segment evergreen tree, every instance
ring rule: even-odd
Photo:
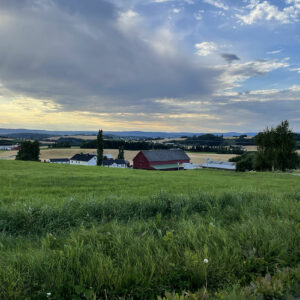
[[[118,159],[123,159],[124,161],[124,149],[125,148],[121,147],[119,149]]]
[[[99,130],[97,137],[97,165],[100,166],[102,165],[103,159],[103,153],[104,147],[103,134],[102,130]]]
[[[17,154],[16,159],[16,160],[35,161],[39,161],[40,150],[38,141],[30,142],[32,141],[25,141],[21,143],[21,147]]]
[[[295,136],[289,128],[289,124],[287,120],[278,125],[276,128],[267,129],[260,133],[255,137],[255,141],[258,147],[258,151],[257,156],[255,162],[255,168],[258,170],[276,170],[286,171],[286,169],[291,169],[296,168],[298,157],[296,151],[296,143]]]

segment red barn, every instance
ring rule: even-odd
[[[190,159],[183,150],[177,149],[172,150],[147,150],[141,151],[137,154],[133,160],[133,168],[137,169],[160,170],[174,170],[183,169],[182,163],[189,163]]]

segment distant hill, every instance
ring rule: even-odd
[[[45,138],[53,136],[66,135],[96,135],[98,131],[51,131],[45,130],[23,129],[10,129],[0,128],[0,135],[8,137],[19,138],[37,138],[35,139]],[[202,135],[206,133],[177,132],[156,132],[134,131],[104,131],[104,135],[110,135],[116,137],[125,137],[148,138],[177,138],[183,136]],[[222,135],[225,137],[238,136],[244,134],[248,136],[254,136],[258,133],[252,132],[241,133],[235,132],[227,132],[223,133],[212,133],[218,135]]]

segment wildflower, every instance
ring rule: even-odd
[[[51,296],[51,292],[47,292],[46,294],[48,298],[49,297]]]
[[[208,259],[205,258],[203,261],[204,263],[208,264]]]

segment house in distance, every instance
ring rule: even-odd
[[[50,160],[49,158],[49,163],[53,163],[64,164],[70,164],[70,160],[67,158],[51,158]]]
[[[104,160],[103,161],[102,166],[106,167],[121,168],[127,168],[129,164],[129,162],[123,159],[106,159]]]
[[[79,165],[96,166],[97,164],[97,155],[93,154],[86,154],[80,153],[82,154],[77,154],[73,156],[70,160],[70,164],[73,165]]]
[[[141,151],[137,154],[133,160],[133,168],[137,169],[158,170],[175,170],[184,169],[183,163],[190,163],[190,159],[184,151],[180,149],[172,149],[170,150],[145,150]]]

